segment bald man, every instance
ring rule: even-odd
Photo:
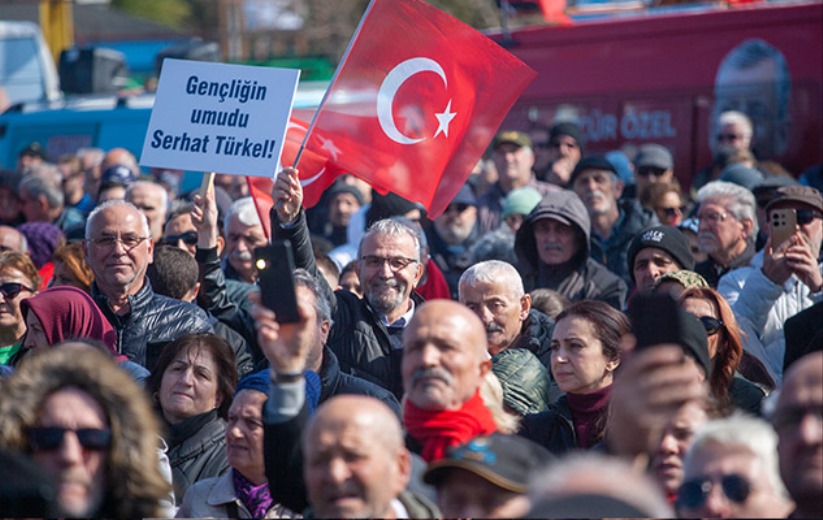
[[[450,300],[433,300],[420,306],[409,323],[403,337],[403,356],[401,368],[406,400],[404,411],[404,425],[411,438],[419,443],[421,456],[428,462],[442,458],[449,447],[465,443],[473,437],[493,433],[497,428],[489,411],[483,403],[478,391],[492,364],[488,354],[485,328],[482,322],[468,307]]]
[[[331,399],[321,406],[309,426],[304,439],[304,474],[313,515],[322,518],[415,518],[418,513],[433,514],[432,510],[421,510],[421,503],[405,490],[411,474],[411,456],[404,445],[402,429],[396,416],[385,404],[371,397],[348,395],[341,395]]]
[[[773,425],[778,434],[778,452],[781,477],[797,507],[790,518],[823,518],[823,419],[820,414],[823,409],[823,352],[817,351],[800,358],[786,373],[772,420]]]
[[[0,225],[0,252],[9,250],[25,254],[28,250],[27,242],[25,236],[12,226]]]

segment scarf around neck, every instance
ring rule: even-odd
[[[410,436],[423,444],[422,457],[425,461],[430,462],[444,458],[447,448],[465,443],[476,436],[490,434],[497,431],[497,426],[490,411],[486,407],[478,391],[457,410],[443,410],[431,411],[422,409],[413,404],[410,400],[406,400],[403,417],[405,427]]]
[[[274,503],[270,494],[267,481],[257,485],[255,485],[238,471],[232,468],[232,478],[234,489],[238,498],[246,507],[253,518],[263,518]]]
[[[610,395],[611,385],[586,394],[566,394],[567,401],[572,413],[575,432],[577,436],[577,443],[580,448],[586,449],[598,442],[602,427],[602,417],[606,410]]]

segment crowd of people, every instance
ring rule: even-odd
[[[1,516],[300,518],[634,517],[823,518],[823,198],[818,187],[752,155],[752,124],[741,112],[719,115],[715,162],[700,172],[675,172],[671,151],[653,142],[603,155],[586,153],[582,130],[573,122],[500,132],[443,214],[429,220],[424,206],[391,193],[379,194],[352,174],[339,177],[315,207],[305,208],[297,169],[276,172],[270,215],[259,215],[242,176],[218,174],[212,189],[181,192],[181,171],[142,171],[128,150],[84,148],[50,163],[37,142],[20,152],[17,169],[0,174],[0,460]],[[254,249],[280,239],[292,244],[298,321],[281,323],[260,294]]]

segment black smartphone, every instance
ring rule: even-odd
[[[633,332],[637,340],[636,350],[640,350],[654,345],[667,344],[681,344],[681,322],[680,313],[683,312],[676,301],[668,294],[644,294],[636,294],[630,302],[628,313],[631,323]]]
[[[281,323],[294,323],[300,321],[300,316],[298,311],[293,274],[295,270],[291,245],[289,241],[276,241],[271,244],[256,248],[254,253],[262,302],[265,306],[275,312],[277,321]]]

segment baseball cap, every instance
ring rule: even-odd
[[[763,181],[763,176],[761,172],[739,163],[735,163],[724,168],[721,173],[719,180],[736,184],[745,188],[751,191]]]
[[[510,143],[517,145],[519,147],[531,147],[532,143],[530,137],[525,133],[513,130],[502,130],[494,137],[493,144],[493,149],[497,149],[501,144]]]
[[[528,215],[540,202],[543,196],[535,189],[527,186],[520,188],[514,189],[505,197],[501,212],[501,218],[504,219],[512,214],[516,214]]]
[[[450,450],[446,457],[431,463],[423,476],[424,483],[439,486],[452,468],[462,469],[470,472],[501,488],[517,493],[526,493],[528,488],[528,480],[532,472],[545,466],[554,460],[554,456],[543,447],[522,437],[497,433],[487,436],[476,437],[467,443]]]
[[[649,143],[639,147],[637,155],[635,159],[635,165],[638,169],[646,167],[658,168],[663,170],[667,170],[673,168],[673,160],[672,155],[667,148],[659,144]]]
[[[809,186],[794,185],[790,186],[784,186],[777,189],[774,196],[765,209],[769,210],[776,205],[788,202],[795,202],[807,205],[823,213],[823,198],[818,190]]]
[[[468,184],[464,184],[460,190],[451,202],[451,204],[466,204],[472,206],[477,206],[478,201],[472,189]]]
[[[38,157],[41,159],[46,159],[45,152],[44,152],[40,143],[35,141],[27,145],[18,155],[20,158],[25,156],[30,157]]]
[[[117,185],[127,187],[129,186],[137,180],[137,176],[131,169],[124,165],[120,164],[115,164],[106,169],[101,176],[101,187],[106,186],[112,186]]]
[[[586,170],[601,170],[610,172],[619,178],[617,171],[613,165],[602,155],[591,155],[580,160],[574,169],[569,180],[569,186],[573,185],[576,178],[579,174]]]

